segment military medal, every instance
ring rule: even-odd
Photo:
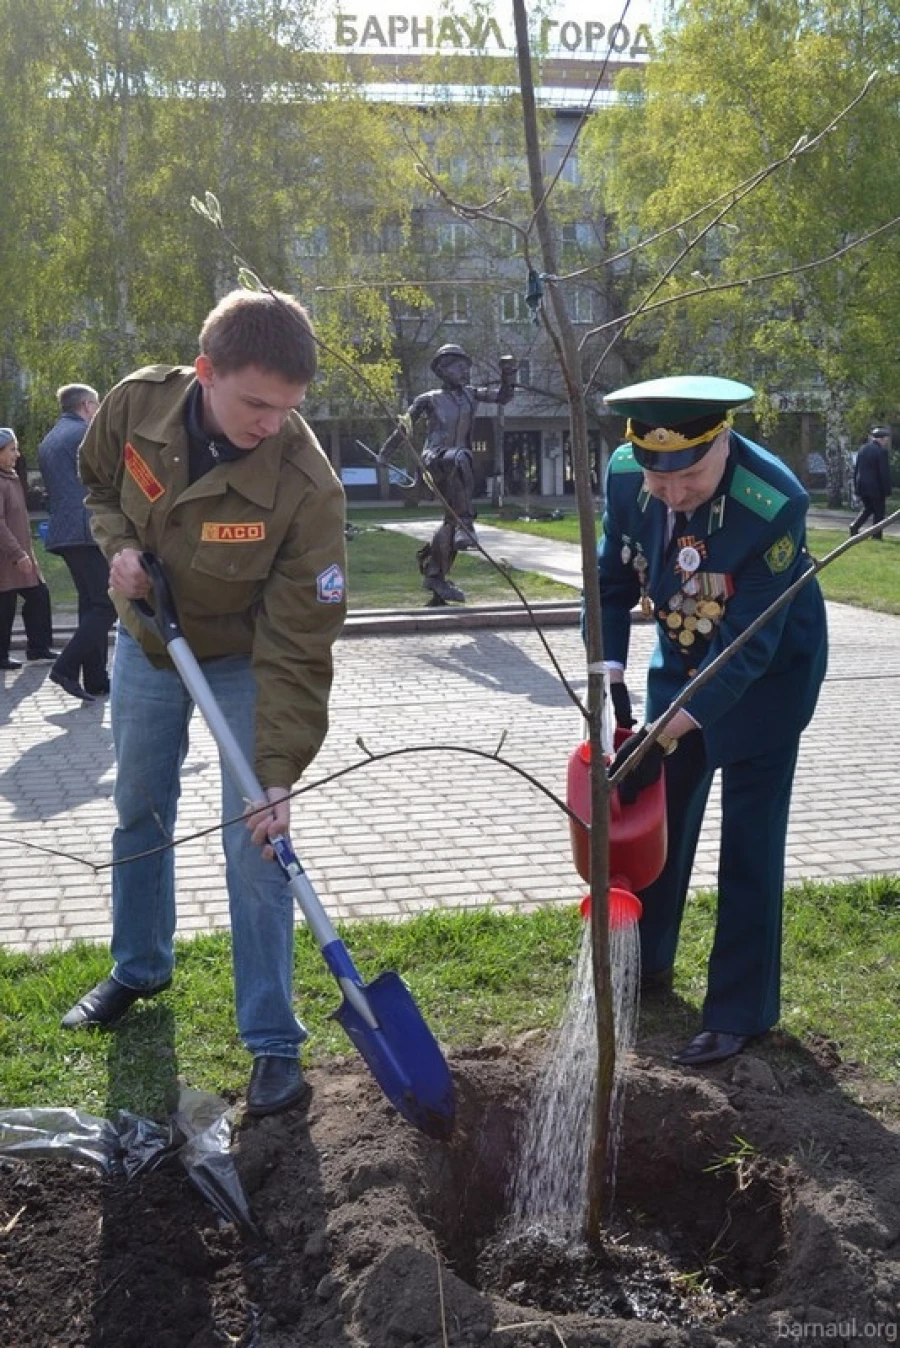
[[[653,601],[647,590],[647,581],[649,566],[647,558],[641,549],[640,542],[635,542],[635,554],[632,564],[639,581],[640,589],[640,605],[642,613],[645,617],[652,617],[654,609]],[[627,547],[630,557],[630,540],[626,539],[622,551],[623,562],[627,563],[625,557],[625,552]]]
[[[693,632],[685,629],[678,633],[678,640],[681,645],[687,647],[692,645],[695,640],[695,636]]]
[[[676,565],[678,570],[688,576],[692,574],[699,568],[701,560],[700,554],[697,548],[690,544],[680,547],[677,557]]]
[[[696,626],[696,630],[702,635],[707,636],[713,631],[713,624],[710,618],[706,617],[701,617],[697,619]]]

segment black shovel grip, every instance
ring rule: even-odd
[[[182,636],[177,612],[171,591],[160,561],[152,552],[144,551],[141,555],[141,564],[151,581],[153,594],[153,605],[142,599],[136,599],[132,601],[134,608],[144,624],[167,645]]]

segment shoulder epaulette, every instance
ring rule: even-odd
[[[734,472],[729,491],[729,495],[766,520],[773,520],[782,509],[789,499],[786,495],[757,475],[738,464]]]
[[[634,456],[631,444],[627,444],[619,447],[614,453],[609,461],[609,472],[614,473],[630,473],[642,471]]]
[[[185,367],[175,366],[164,364],[155,364],[137,370],[122,379],[121,383],[139,382],[163,383],[170,378],[184,373]]]

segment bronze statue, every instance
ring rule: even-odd
[[[501,356],[499,388],[475,387],[468,382],[472,360],[461,346],[451,343],[440,347],[429,366],[441,382],[441,387],[417,395],[405,414],[412,425],[425,417],[427,430],[421,458],[445,507],[444,519],[429,542],[417,555],[425,589],[432,591],[432,604],[442,605],[450,601],[465,602],[465,594],[446,577],[459,551],[473,546],[477,541],[474,529],[472,436],[478,402],[506,404],[514,397],[517,362],[513,356]],[[406,437],[400,426],[387,438],[378,455],[381,460]]]

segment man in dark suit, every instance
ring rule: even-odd
[[[609,461],[603,534],[598,557],[602,602],[602,636],[617,723],[633,726],[626,676],[631,610],[637,602],[657,621],[657,642],[648,673],[646,717],[654,721],[707,665],[810,566],[804,533],[808,496],[795,476],[773,454],[728,428],[727,410],[753,398],[753,389],[730,380],[676,377],[654,380],[607,395],[606,404],[627,418],[626,440]],[[789,805],[800,735],[813,713],[827,661],[825,603],[814,579],[777,612],[669,722],[664,734],[618,788],[626,801],[659,777],[665,756],[668,856],[661,877],[641,893],[642,988],[671,988],[677,941],[701,825],[714,772],[722,770],[722,808],[717,916],[700,1032],[674,1057],[675,1062],[693,1067],[729,1058],[778,1021],[784,858]],[[621,764],[647,736],[642,728],[620,747],[615,764]]]
[[[891,435],[889,428],[875,426],[870,432],[869,438],[857,453],[853,474],[854,491],[862,504],[862,508],[849,527],[850,536],[856,535],[869,517],[875,525],[885,518],[886,500],[891,491],[891,480],[889,458],[889,450]],[[871,536],[881,542],[884,535],[879,531]]]

